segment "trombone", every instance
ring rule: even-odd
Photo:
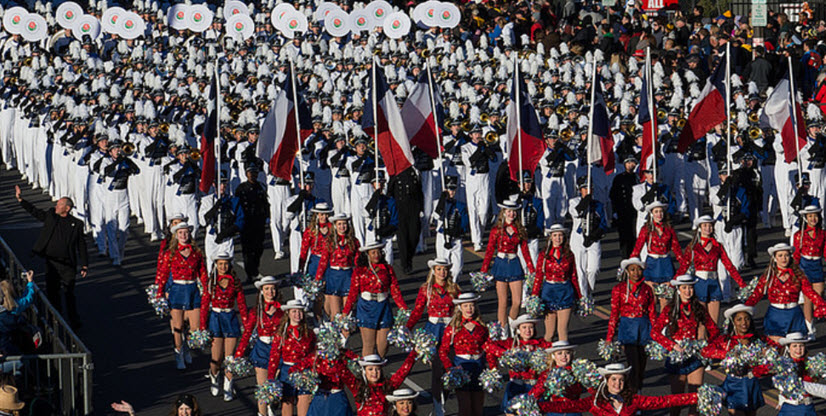
[[[129,156],[133,155],[135,153],[136,147],[134,143],[129,142],[125,142],[122,146],[121,149],[124,155]]]
[[[494,131],[489,131],[484,137],[484,141],[488,144],[494,144],[498,142],[499,140],[499,135]]]
[[[763,134],[762,129],[759,128],[755,126],[753,126],[748,129],[748,135],[751,140],[755,140],[761,138]]]
[[[192,149],[189,154],[189,158],[193,160],[194,161],[199,161],[201,158],[201,152],[197,149]]]
[[[756,110],[751,110],[753,111],[749,112],[748,117],[749,122],[753,124],[757,124],[759,122],[759,118],[758,111]]]
[[[572,139],[574,135],[574,131],[570,128],[566,128],[561,131],[560,131],[559,135],[560,139],[564,142],[568,142]]]
[[[685,118],[680,118],[676,123],[676,127],[679,129],[683,129],[687,123],[687,119]]]

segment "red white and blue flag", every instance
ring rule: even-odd
[[[509,103],[507,109],[508,120],[507,129],[509,168],[511,179],[519,182],[520,174],[520,156],[521,158],[521,169],[533,173],[545,150],[541,127],[534,107],[531,103],[524,80],[519,75],[519,65],[515,67]],[[517,93],[519,98],[517,108]]]
[[[650,88],[648,76],[648,70],[644,70],[642,78],[642,93],[640,97],[640,105],[638,117],[638,122],[643,126],[643,138],[639,169],[640,177],[643,177],[643,171],[649,169],[648,163],[650,157],[653,164],[656,163],[656,156],[652,157],[655,153],[656,148],[658,128],[657,123],[657,118],[651,115],[657,113],[656,104],[650,95]],[[649,110],[649,105],[654,108]]]
[[[269,169],[272,175],[287,181],[291,181],[294,162],[296,155],[299,151],[299,140],[303,142],[313,131],[310,108],[298,92],[294,93],[293,88],[292,74],[288,71],[287,76],[271,107],[262,125],[259,139],[257,143],[256,153],[257,157],[269,162]],[[298,106],[294,101],[294,95],[298,97]],[[298,130],[296,124],[296,111],[298,115]]]
[[[597,137],[599,140],[598,145],[590,145],[591,153],[589,156],[589,162],[592,163],[601,160],[603,168],[606,173],[612,173],[615,167],[614,150],[613,152],[614,143],[609,121],[607,105],[604,96],[601,85],[601,77],[598,73],[595,78],[593,110],[592,131],[592,138]]]
[[[715,126],[725,121],[727,117],[726,100],[726,89],[725,85],[726,67],[729,58],[725,53],[700,94],[699,100],[690,113],[686,125],[681,133],[678,144],[678,151],[683,154],[690,145],[702,137]]]
[[[784,158],[786,163],[793,163],[797,157],[798,149],[802,149],[806,144],[807,133],[802,108],[792,95],[790,85],[790,81],[787,74],[777,85],[765,103],[763,113],[760,119],[760,127],[770,127],[780,132],[784,151]],[[796,116],[796,123],[797,135],[795,135],[795,127],[792,122],[792,103],[794,103]],[[795,137],[797,137],[798,143],[795,145]]]
[[[216,160],[215,143],[218,136],[218,119],[219,115],[218,102],[218,77],[214,74],[211,81],[208,102],[208,114],[203,126],[200,141],[200,148],[202,167],[199,188],[204,193],[208,192],[212,186],[216,176]]]
[[[438,157],[440,143],[437,143],[437,128],[441,125],[442,101],[435,82],[428,83],[428,71],[423,71],[415,85],[411,90],[401,110],[401,114],[410,145],[417,147],[434,159]],[[433,86],[433,99],[431,102],[430,85]],[[433,106],[434,102],[436,107],[436,114],[433,113]]]
[[[393,92],[389,88],[382,71],[375,70],[378,65],[374,63],[373,67],[374,74],[370,82],[372,84],[375,78],[375,85],[369,85],[371,93],[365,105],[365,111],[361,121],[362,128],[368,134],[375,138],[378,152],[384,162],[385,167],[389,176],[395,176],[413,165],[413,158],[404,122]],[[374,96],[376,104],[376,116],[374,121],[373,106],[373,100]]]

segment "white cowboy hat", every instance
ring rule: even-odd
[[[329,218],[330,223],[331,222],[342,221],[347,221],[351,219],[351,217],[345,213],[338,213]]]
[[[694,226],[698,228],[700,224],[707,223],[715,223],[716,221],[709,215],[704,215],[699,217],[694,220]]]
[[[569,230],[561,224],[556,223],[558,224],[553,224],[550,228],[546,229],[545,234],[549,235],[555,232],[560,232],[565,233]]]
[[[214,259],[214,261],[223,260],[231,260],[234,258],[227,252],[224,252],[217,254]]]
[[[193,226],[184,221],[183,221],[172,227],[170,230],[172,233],[176,233],[179,229],[187,228],[191,231],[193,228]]]
[[[752,316],[753,316],[754,312],[754,308],[750,306],[743,304],[739,304],[727,309],[724,313],[725,319],[730,319],[737,313],[741,312],[745,312]]]
[[[281,310],[286,312],[287,311],[293,309],[300,309],[303,311],[307,311],[307,305],[303,302],[299,300],[290,300],[281,306]]]
[[[386,243],[381,241],[371,241],[373,242],[369,242],[365,245],[359,248],[359,251],[364,252],[366,252],[375,249],[384,249],[386,245]]]
[[[456,305],[464,303],[475,302],[479,300],[481,297],[474,292],[468,292],[460,294],[457,298],[455,298],[451,301]]]
[[[613,363],[597,369],[598,373],[602,376],[613,374],[627,374],[631,369],[630,367],[626,367],[624,363]]]
[[[522,314],[512,321],[510,323],[511,328],[515,330],[522,324],[527,323],[537,324],[543,320],[533,318],[528,314]]]
[[[326,213],[328,214],[333,212],[333,209],[331,205],[325,202],[318,202],[310,211],[314,213]]]
[[[778,243],[768,248],[768,252],[770,256],[774,256],[774,254],[780,251],[789,251],[790,253],[794,252],[794,247],[786,243]]]
[[[520,204],[514,201],[510,200],[506,200],[499,204],[498,205],[501,209],[517,210],[520,208]]]
[[[379,355],[375,354],[370,354],[357,361],[361,367],[374,366],[383,366],[387,364],[387,359],[382,359]]]
[[[400,389],[394,390],[392,394],[386,396],[386,398],[390,403],[402,400],[413,400],[419,396],[420,393],[408,388],[402,388]]]
[[[807,206],[801,210],[799,212],[800,215],[803,215],[811,213],[820,213],[822,212],[821,208],[820,208],[815,205],[809,205]]]
[[[451,267],[451,265],[450,261],[444,258],[435,258],[437,259],[430,260],[427,262],[428,268],[432,269],[436,266]]]
[[[566,350],[571,350],[576,348],[576,345],[570,343],[570,342],[562,340],[563,341],[559,341],[553,342],[551,347],[545,350],[549,353],[553,353],[557,351]]]
[[[654,201],[646,206],[646,211],[649,213],[653,211],[653,209],[657,208],[661,208],[665,209],[668,205],[662,202],[658,201]]]
[[[697,283],[697,279],[693,276],[684,274],[676,277],[670,281],[670,284],[675,287],[683,285],[693,285]]]
[[[620,265],[621,269],[623,272],[631,265],[636,265],[644,269],[646,265],[639,257],[632,257],[621,261]]]
[[[800,343],[804,344],[810,342],[810,338],[802,333],[798,332],[794,332],[788,334],[782,338],[778,341],[781,346],[786,346],[795,343]]]
[[[254,283],[255,287],[260,290],[263,287],[267,285],[278,285],[279,282],[278,279],[273,276],[265,276],[260,279]]]
[[[188,217],[181,213],[175,213],[177,214],[173,214],[169,219],[168,217],[168,222],[170,223],[175,220],[179,220],[184,222],[188,222]]]

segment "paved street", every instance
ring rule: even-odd
[[[239,398],[229,404],[208,395],[208,382],[204,377],[208,363],[207,354],[196,355],[193,365],[183,373],[175,370],[168,321],[157,318],[147,304],[144,288],[153,282],[158,244],[151,241],[133,221],[123,266],[113,267],[107,258],[98,256],[90,239],[90,275],[78,283],[77,292],[80,311],[84,326],[77,332],[92,352],[95,365],[95,414],[114,414],[109,408],[110,402],[123,399],[132,403],[140,415],[166,415],[176,395],[185,392],[196,395],[207,415],[254,415],[254,378],[247,378],[238,382]],[[574,317],[571,323],[571,341],[579,346],[577,356],[596,359],[596,343],[605,336],[610,292],[614,284],[619,258],[616,232],[610,232],[603,242],[603,264],[594,295],[598,306],[595,315],[584,319]],[[41,225],[23,211],[13,197],[15,184],[23,185],[18,173],[1,170],[0,179],[0,236],[7,241],[24,263],[36,270],[40,287],[45,287],[42,276],[43,262],[32,256],[29,250],[39,231]],[[413,273],[406,275],[397,268],[402,292],[408,304],[412,307],[418,288],[424,281],[426,274],[426,261],[434,256],[432,242],[428,254],[416,257]],[[756,277],[769,260],[764,248],[784,239],[782,229],[775,228],[771,230],[759,229],[761,253],[757,269],[742,271],[746,280]],[[649,362],[644,393],[654,395],[668,393],[668,380],[660,362]],[[417,362],[407,382],[410,387],[426,391],[430,389],[429,368]],[[263,257],[262,272],[274,275],[285,273],[289,268],[286,260],[274,261],[269,241]],[[486,292],[479,305],[485,320],[494,319],[496,304],[495,293]],[[771,387],[769,380],[763,380],[767,404],[758,415],[774,415],[777,393]],[[24,198],[43,208],[53,204],[47,195],[24,186]],[[465,272],[474,271],[481,267],[481,254],[465,249]],[[386,375],[397,369],[403,358],[402,352],[391,348]],[[499,414],[498,405],[501,396],[497,394],[486,398],[486,415]],[[706,375],[706,382],[719,384],[723,376],[718,369]],[[688,225],[682,224],[677,227],[682,246],[688,242]],[[456,400],[450,397],[446,404],[446,414],[456,414]],[[424,399],[420,401],[419,415],[428,415],[432,408]],[[245,285],[249,305],[254,305],[254,287]],[[812,346],[814,351],[824,350],[823,335]],[[470,291],[468,275],[459,278],[463,288]],[[757,316],[762,317],[767,306],[765,301],[759,305]],[[818,334],[826,334],[826,325],[819,323]],[[355,339],[351,339],[350,348],[359,348]],[[826,406],[821,403],[817,410],[826,413]],[[240,248],[236,253],[236,261],[241,261]],[[236,267],[242,277],[244,268]],[[649,414],[667,414],[662,411]]]

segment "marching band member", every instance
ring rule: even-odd
[[[370,181],[374,175],[375,165],[376,162],[373,156],[367,152],[368,146],[368,137],[363,132],[354,139],[355,154],[349,155],[346,161],[345,167],[350,174],[351,185],[350,190],[350,206],[354,230],[356,237],[363,246],[366,240],[366,230],[369,219],[364,208],[372,195],[374,189]]]
[[[669,251],[673,252],[678,262],[682,263],[682,250],[679,244],[676,233],[664,216],[666,205],[658,200],[648,205],[647,210],[649,215],[644,227],[640,231],[631,257],[639,257],[643,247],[647,248],[646,266],[644,271],[645,281],[653,289],[658,285],[667,283],[674,274],[674,270]],[[660,307],[664,306],[667,301],[660,299]]]
[[[299,361],[312,360],[316,348],[315,341],[315,336],[305,317],[307,306],[299,300],[291,300],[280,307],[284,314],[273,337],[272,347],[270,352],[267,377],[270,381],[277,378],[282,384],[283,390],[281,402],[281,415],[292,415],[295,407],[299,416],[306,416],[310,405],[312,392],[298,389],[290,380],[289,376],[291,368]]]
[[[100,166],[100,174],[104,178],[103,193],[104,197],[102,201],[104,212],[106,243],[110,257],[114,266],[119,266],[123,259],[130,217],[130,206],[128,192],[129,177],[139,173],[138,166],[129,158],[123,154],[122,144],[118,139],[109,144],[108,156]]]
[[[368,217],[366,220],[367,224],[366,237],[367,241],[380,241],[384,243],[385,249],[385,259],[388,264],[392,264],[394,259],[393,252],[393,240],[399,225],[399,221],[398,210],[395,198],[389,196],[384,193],[384,189],[386,181],[383,171],[377,171],[378,175],[374,175],[372,182],[374,190],[370,198],[365,207]]]
[[[185,343],[184,334],[184,319],[188,322],[190,328],[200,328],[200,310],[201,298],[197,281],[200,280],[202,288],[207,286],[207,276],[204,256],[200,249],[195,245],[191,235],[192,227],[184,221],[172,227],[171,231],[175,236],[170,243],[167,250],[158,263],[155,282],[158,286],[156,297],[166,296],[168,300],[174,340],[176,365],[177,369],[182,370],[186,368],[186,364],[191,363],[191,359]],[[168,293],[163,292],[169,282]]]
[[[435,221],[436,236],[435,249],[437,257],[446,259],[452,264],[451,273],[454,282],[458,279],[463,267],[463,255],[462,236],[468,232],[469,222],[466,204],[457,198],[457,193],[459,186],[459,176],[446,176],[445,181],[445,190],[436,204],[432,214],[432,221]]]
[[[570,249],[574,256],[578,279],[574,284],[578,286],[578,292],[583,296],[590,297],[596,283],[596,277],[599,271],[602,253],[601,240],[609,228],[603,203],[593,198],[593,190],[587,181],[587,177],[581,177],[576,181],[579,195],[569,200],[568,210],[573,221],[572,230],[570,237]]]
[[[517,212],[519,204],[510,200],[505,200],[501,205],[501,210],[491,231],[481,271],[483,273],[490,273],[496,282],[496,287],[498,302],[497,317],[503,327],[507,327],[508,323],[517,316],[521,305],[522,287],[525,275],[516,251],[520,248],[527,265],[529,273],[534,273],[534,267],[527,246],[527,234],[518,217]],[[507,303],[509,291],[512,303],[509,312]]]
[[[496,155],[492,147],[486,145],[482,138],[482,127],[475,123],[470,133],[470,140],[461,146],[461,159],[465,168],[466,199],[470,221],[471,239],[474,246],[474,251],[482,252],[482,235],[487,224],[490,201],[490,163],[496,160]]]
[[[545,341],[550,343],[557,332],[560,341],[568,341],[568,326],[571,314],[581,294],[577,280],[577,272],[574,257],[567,243],[565,234],[566,230],[561,224],[553,224],[549,230],[549,235],[546,249],[538,256],[537,269],[532,288],[532,295],[540,296],[545,308]]]
[[[676,277],[670,282],[676,289],[671,301],[661,310],[660,314],[653,324],[651,337],[666,349],[671,350],[682,351],[683,347],[678,342],[682,340],[694,340],[703,339],[712,340],[718,336],[719,332],[718,328],[709,315],[707,310],[699,301],[694,293],[694,285],[698,282],[694,277],[687,275],[681,275]],[[681,362],[673,362],[667,357],[665,364],[666,372],[670,374],[671,386],[672,393],[684,393],[687,387],[689,392],[695,392],[702,382],[704,373],[703,365],[698,357],[689,357]],[[679,409],[672,409],[672,416],[679,416]],[[696,410],[690,410],[689,414],[696,415]]]
[[[201,199],[201,205],[199,209],[199,221],[207,230],[204,240],[207,262],[213,262],[218,254],[226,253],[234,257],[234,241],[233,236],[239,232],[244,226],[244,213],[239,204],[239,199],[230,193],[230,186],[226,174],[222,171],[217,193],[212,193]],[[208,272],[212,272],[213,266],[208,266]]]
[[[639,390],[642,386],[648,356],[645,351],[645,347],[651,340],[651,331],[652,323],[657,319],[654,293],[649,285],[644,284],[643,271],[646,265],[639,258],[634,257],[621,261],[621,282],[614,286],[611,293],[611,313],[609,318],[606,342],[611,342],[615,339],[622,345],[631,370],[628,382],[633,390]]]
[[[713,321],[718,323],[720,303],[724,298],[717,277],[717,269],[718,263],[722,263],[727,271],[740,287],[747,286],[732,263],[723,247],[714,237],[714,219],[707,215],[703,215],[695,220],[695,234],[683,253],[683,262],[676,272],[677,276],[684,274],[691,268],[695,269],[692,274],[699,279],[693,289],[700,303],[706,306]]]
[[[350,216],[342,212],[331,217],[330,221],[333,225],[335,232],[328,233],[323,249],[316,274],[316,280],[324,279],[324,309],[329,318],[333,318],[342,311],[344,300],[349,292],[353,272],[359,252],[359,244],[354,234],[350,221]]]
[[[278,301],[278,282],[275,277],[266,276],[254,283],[255,287],[259,290],[257,305],[254,309],[250,310],[245,321],[243,334],[235,351],[235,357],[240,358],[244,356],[254,330],[257,336],[254,344],[249,354],[249,359],[255,370],[256,385],[261,386],[267,381],[270,356],[274,337],[281,319],[284,314]],[[258,402],[258,416],[268,416],[268,406],[265,404]]]
[[[408,309],[403,298],[392,266],[384,262],[382,250],[385,244],[378,242],[373,242],[360,248],[360,253],[367,253],[360,255],[352,275],[350,288],[343,311],[345,315],[351,313],[352,309],[356,307],[356,317],[360,331],[362,342],[363,357],[377,352],[382,358],[387,352],[387,336],[393,324],[393,316],[391,312],[390,296],[399,309]]]
[[[764,296],[768,298],[770,305],[763,320],[764,333],[775,342],[784,335],[793,332],[810,333],[801,308],[797,303],[801,293],[814,304],[814,317],[826,316],[826,303],[821,296],[814,291],[811,284],[802,269],[792,261],[792,253],[795,248],[784,243],[778,243],[768,249],[771,259],[769,265],[760,277],[754,290],[744,303],[749,306],[755,306]]]
[[[232,268],[232,257],[227,253],[222,253],[215,257],[214,273],[210,275],[201,300],[200,321],[202,331],[208,329],[212,336],[211,357],[209,368],[210,392],[214,397],[219,395],[219,371],[225,358],[232,356],[241,335],[241,325],[238,320],[238,314],[244,319],[248,317],[248,310],[241,282]],[[229,372],[225,372],[223,385],[224,401],[231,401],[234,397],[233,377]],[[237,301],[238,312],[233,309]]]
[[[472,292],[461,294],[452,301],[456,307],[454,313],[441,339],[449,342],[442,342],[439,348],[439,356],[446,371],[455,366],[459,366],[470,375],[470,382],[456,391],[460,415],[467,416],[482,416],[485,394],[478,379],[486,364],[484,355],[486,346],[489,341],[488,329],[481,319],[476,303],[480,297]],[[452,348],[455,357],[451,360],[449,354]]]
[[[176,148],[170,146],[170,151],[175,150],[175,154],[176,160],[171,163],[166,165],[167,171],[167,190],[165,203],[169,212],[182,212],[190,218],[198,218],[198,202],[197,198],[198,186],[198,182],[201,175],[201,170],[196,163],[191,157],[191,150],[185,146],[180,146]],[[200,225],[196,222],[193,226],[193,236],[196,236]]]
[[[522,189],[518,197],[517,202],[520,206],[519,216],[521,221],[525,227],[527,235],[527,244],[531,261],[536,264],[539,251],[539,241],[543,234],[545,227],[543,204],[542,199],[537,196],[533,176],[529,171],[523,171]],[[520,258],[523,268],[527,266],[524,258]]]
[[[794,250],[793,255],[795,262],[805,274],[812,286],[814,292],[822,296],[824,289],[824,279],[823,268],[821,259],[826,248],[826,234],[821,225],[820,208],[811,204],[798,212],[804,221],[801,226],[802,228],[793,234],[793,244]],[[804,298],[804,314],[810,334],[815,332],[812,324],[813,316],[813,307],[810,299]]]

